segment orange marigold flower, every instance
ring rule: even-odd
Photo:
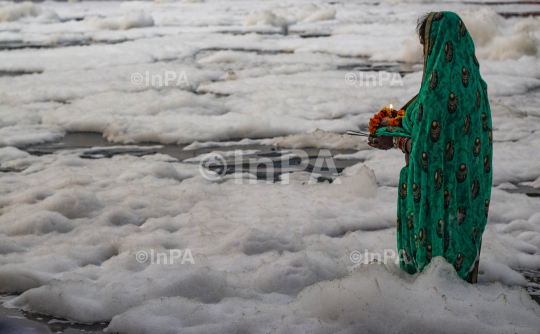
[[[372,126],[376,127],[379,126],[380,122],[378,119],[372,119],[369,121],[369,125]]]
[[[402,109],[398,111],[397,114],[403,116],[405,115],[405,110]]]
[[[401,121],[400,119],[392,118],[390,121],[390,126],[397,127],[399,127],[401,125]]]
[[[391,114],[391,110],[387,108],[383,108],[380,112],[379,114],[384,118],[385,117],[390,115]]]
[[[375,114],[374,114],[373,118],[370,119],[369,123],[370,129],[369,127],[369,131],[372,135],[375,132],[380,125],[383,118],[390,117],[390,122],[389,122],[391,126],[400,126],[402,116],[398,116],[398,118],[396,119],[391,118],[393,113],[398,113],[400,112],[384,107],[379,113]],[[404,116],[404,112],[403,110],[403,114]]]

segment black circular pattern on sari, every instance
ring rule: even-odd
[[[414,228],[414,212],[410,212],[410,214],[408,216],[408,229],[411,230]]]
[[[432,74],[430,75],[429,84],[429,89],[430,91],[434,90],[437,86],[438,82],[437,70],[433,70]]]
[[[436,231],[438,237],[441,238],[443,237],[444,225],[444,224],[443,220],[439,220],[437,224]]]
[[[399,216],[397,216],[396,226],[398,231],[402,230],[401,229],[401,221]]]
[[[449,97],[447,103],[447,109],[450,114],[452,114],[457,110],[458,100],[459,100],[457,96],[451,92],[449,95]]]
[[[487,131],[489,129],[488,126],[488,120],[487,115],[486,113],[482,113],[482,125],[483,131]]]
[[[456,176],[458,183],[461,183],[466,180],[468,173],[468,168],[466,164],[461,164],[458,169]]]
[[[413,184],[413,196],[414,202],[419,203],[421,198],[421,186],[416,184]]]
[[[463,134],[464,136],[467,135],[470,127],[470,114],[467,114],[464,121],[464,127]]]
[[[488,133],[489,143],[490,146],[492,146],[492,130],[490,129]]]
[[[473,153],[474,157],[478,157],[480,153],[481,147],[481,142],[480,138],[476,138],[476,139],[473,146]]]
[[[452,194],[449,191],[445,190],[444,193],[444,209],[446,210],[449,206],[452,198]]]
[[[456,258],[456,262],[455,260],[454,266],[456,270],[456,271],[460,271],[462,268],[463,262],[465,257],[464,256],[462,253],[458,253],[457,257]]]
[[[473,54],[473,61],[476,66],[479,66],[479,63],[477,58],[474,52]]]
[[[477,227],[473,227],[472,240],[473,244],[476,244],[476,240],[478,235],[479,229]]]
[[[445,253],[448,249],[449,245],[449,234],[445,234],[444,237],[444,251]]]
[[[437,12],[433,17],[432,21],[437,21],[443,18],[444,14],[444,12]]]
[[[439,168],[435,173],[434,176],[434,186],[436,191],[440,190],[442,186],[443,178],[443,173],[442,169]]]
[[[431,261],[432,257],[432,245],[428,245],[426,249],[426,259],[429,263]]]
[[[433,121],[431,126],[430,129],[430,137],[432,141],[433,142],[437,142],[439,139],[441,131],[441,127],[439,123],[437,121]]]
[[[420,123],[422,121],[423,115],[423,106],[420,102],[417,118],[417,123]]]
[[[445,45],[445,59],[446,63],[448,63],[452,61],[453,57],[453,45],[451,41],[447,41]]]
[[[465,26],[465,25],[462,20],[459,20],[459,24],[458,22],[459,28],[459,33],[460,37],[464,37],[467,31],[466,27]]]
[[[470,79],[470,74],[468,70],[464,67],[463,66],[461,73],[462,82],[464,87],[466,88],[468,87],[469,77]]]
[[[445,150],[445,160],[448,162],[452,160],[454,156],[454,142],[455,141],[451,140],[449,142],[448,140]]]
[[[481,95],[479,90],[477,90],[477,109],[480,109],[481,103]]]
[[[477,197],[480,189],[480,185],[478,180],[475,180],[472,185],[471,188],[471,195],[473,200],[475,200]]]
[[[457,216],[458,226],[460,226],[464,221],[466,217],[466,208],[463,206],[459,206],[457,210]]]
[[[491,165],[490,156],[488,155],[486,155],[484,159],[484,171],[485,173],[489,173],[491,169]]]
[[[401,199],[405,199],[407,196],[407,187],[405,183],[402,183],[402,184],[400,188],[400,197]]]
[[[425,171],[423,172],[427,172],[428,170],[427,154],[428,153],[424,152],[422,154],[422,159],[421,161],[423,170]]]
[[[425,227],[423,227],[423,228],[419,230],[419,235],[420,245],[422,246],[426,246],[427,241],[427,237],[426,232],[427,228]]]
[[[488,216],[489,208],[490,201],[489,200],[485,200],[484,208],[484,212],[487,219]]]

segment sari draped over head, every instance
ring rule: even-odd
[[[390,127],[377,129],[375,135],[403,136],[412,138],[412,149],[408,166],[401,169],[398,194],[397,237],[398,250],[402,259],[400,267],[411,274],[420,271],[436,256],[442,256],[453,265],[460,277],[470,282],[476,282],[482,235],[486,226],[492,185],[492,124],[486,84],[480,75],[473,41],[459,16],[451,12],[435,12],[428,16],[424,38],[424,73],[419,94],[403,107],[406,111],[401,128]]]

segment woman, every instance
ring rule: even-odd
[[[403,107],[405,113],[400,127],[389,127],[389,118],[382,119],[381,125],[369,139],[370,146],[383,149],[399,146],[405,154],[406,165],[400,172],[397,223],[397,243],[401,258],[401,268],[412,274],[420,271],[436,256],[442,256],[454,266],[459,276],[474,284],[477,279],[482,234],[486,225],[491,192],[492,176],[492,124],[486,84],[480,76],[478,60],[475,55],[473,41],[459,16],[451,12],[435,12],[420,20],[418,30],[424,50],[424,73],[419,94]]]

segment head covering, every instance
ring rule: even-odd
[[[479,258],[481,239],[487,220],[492,180],[492,123],[486,82],[481,78],[473,41],[460,17],[453,12],[435,12],[428,16],[424,39],[424,73],[419,94],[404,107],[406,111],[402,124],[403,129],[392,128],[380,129],[375,134],[412,137],[412,149],[408,167],[403,168],[400,174],[398,209],[398,249],[409,262],[402,262],[402,268],[412,273],[420,271],[436,256],[443,256],[454,266],[460,277],[470,281],[475,279],[475,264]]]

